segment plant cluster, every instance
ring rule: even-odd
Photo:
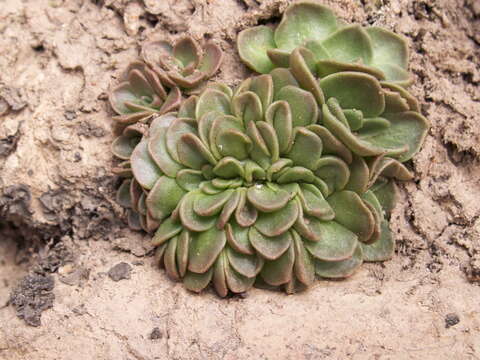
[[[151,233],[158,260],[172,279],[181,280],[188,289],[198,293],[211,283],[220,296],[244,292],[253,286],[280,287],[291,293],[310,286],[317,276],[324,278],[344,278],[349,276],[365,261],[385,261],[393,255],[395,244],[387,223],[396,198],[396,180],[410,180],[414,176],[404,163],[417,153],[429,128],[427,120],[420,114],[417,100],[404,89],[411,81],[407,71],[408,49],[402,37],[382,29],[346,25],[337,20],[330,10],[313,2],[302,1],[289,6],[276,29],[260,26],[242,31],[238,37],[238,52],[246,65],[261,74],[246,79],[233,89],[225,84],[205,82],[219,69],[222,56],[219,48],[211,43],[201,46],[191,38],[180,39],[173,47],[165,42],[149,43],[142,50],[143,62],[134,62],[127,70],[122,83],[113,89],[110,100],[122,132],[112,145],[113,153],[122,160],[114,169],[115,173],[125,178],[117,193],[118,202],[127,209],[129,227]],[[182,92],[191,95],[183,100]]]

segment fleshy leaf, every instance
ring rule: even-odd
[[[276,96],[276,100],[285,100],[290,106],[292,117],[292,124],[294,127],[301,126],[306,126],[317,122],[318,114],[318,108],[316,100],[311,93],[294,86],[289,85],[280,89],[280,90]]]
[[[317,235],[320,240],[316,242],[305,242],[305,246],[312,255],[317,259],[327,261],[341,261],[350,258],[353,254],[358,244],[357,237],[355,234],[343,226],[334,221],[323,222],[317,221],[314,226],[314,229]]]
[[[122,183],[117,191],[116,196],[116,202],[121,206],[127,208],[131,208],[132,206],[132,200],[130,191],[131,181],[130,179],[125,179]]]
[[[320,85],[327,99],[332,97],[336,98],[342,108],[347,109],[357,109],[362,111],[365,117],[374,117],[383,113],[385,106],[385,101],[380,84],[373,76],[357,72],[344,72],[328,75],[320,80]]]
[[[385,118],[391,123],[390,127],[382,132],[373,136],[363,137],[361,138],[376,146],[381,146],[387,149],[396,149],[407,144],[409,150],[397,156],[400,162],[404,162],[412,158],[414,154],[418,152],[427,134],[430,124],[423,116],[416,112],[408,111],[409,112],[385,114]]]
[[[336,215],[334,220],[357,235],[359,239],[359,241],[364,242],[368,241],[372,235],[374,230],[375,220],[374,216],[368,207],[364,203],[360,197],[354,192],[344,190],[346,191],[337,192],[330,196],[327,200],[333,209]]]
[[[368,27],[366,31],[370,39],[373,46],[373,63],[378,64],[394,64],[404,69],[407,69],[409,53],[408,52],[408,47],[405,39],[394,33],[378,27]]]
[[[343,161],[337,157],[333,156],[322,156],[317,162],[316,170],[315,171],[315,175],[325,181],[329,189],[329,193],[336,191],[342,190],[347,184],[349,180],[350,175],[350,171],[347,164]]]
[[[215,89],[207,88],[200,96],[197,103],[196,112],[196,119],[200,119],[203,115],[211,111],[214,111],[223,114],[231,115],[230,100],[225,93]]]
[[[232,106],[234,115],[238,118],[243,120],[244,125],[251,121],[257,121],[262,120],[263,114],[262,104],[260,99],[254,92],[250,91],[246,91],[234,96],[232,100]]]
[[[373,185],[371,189],[379,201],[382,207],[383,211],[385,211],[386,216],[389,217],[395,205],[398,195],[398,189],[394,180],[377,179],[377,182]]]
[[[191,231],[198,232],[203,232],[208,230],[214,226],[215,222],[215,217],[202,217],[196,214],[193,208],[195,202],[198,196],[201,195],[200,191],[194,191],[185,195],[182,200],[179,211],[179,215],[182,223],[184,227]]]
[[[247,191],[247,198],[252,205],[260,211],[265,212],[274,212],[279,210],[285,206],[289,200],[289,193],[282,189],[274,190],[270,187],[263,184],[258,184],[250,187]]]
[[[289,149],[291,145],[293,138],[293,133],[292,116],[289,104],[285,101],[275,101],[267,110],[265,116],[266,121],[273,126],[277,135],[279,147],[279,153],[282,154],[286,153]]]
[[[359,243],[352,257],[348,259],[340,261],[335,262],[318,260],[315,261],[316,274],[322,277],[327,278],[344,278],[350,276],[359,268],[363,261],[363,251]]]
[[[179,222],[173,221],[171,217],[163,221],[161,225],[160,225],[152,239],[152,246],[159,246],[166,241],[180,233],[182,230],[182,224]]]
[[[322,141],[316,134],[304,127],[298,127],[294,129],[294,136],[293,145],[286,156],[291,159],[295,165],[305,167],[312,170],[316,170],[318,158],[320,158],[322,151]]]
[[[191,245],[189,251],[189,259],[188,270],[197,273],[204,273],[210,269],[226,244],[226,236],[224,230],[219,230],[215,227],[211,227],[209,230],[196,234],[192,238]]]
[[[254,249],[250,243],[249,236],[249,227],[244,227],[240,226],[234,221],[225,226],[225,228],[228,244],[236,251],[243,254],[247,255],[251,255],[255,254]]]
[[[186,193],[177,183],[175,180],[166,176],[161,176],[149,193],[146,199],[147,208],[154,219],[161,220],[169,216],[176,207],[179,202]]]
[[[219,229],[223,229],[235,211],[238,205],[240,198],[240,194],[238,190],[235,190],[233,194],[225,204],[219,216],[218,215],[217,228]],[[227,235],[227,240],[228,238],[228,233]]]
[[[280,48],[290,51],[298,46],[302,45],[309,40],[322,40],[335,30],[337,25],[335,16],[330,9],[318,4],[310,2],[299,2],[288,7],[284,13],[282,20],[275,31],[274,38],[276,45]]]
[[[298,216],[299,212],[298,206],[295,200],[290,200],[286,206],[279,210],[275,212],[265,213],[259,213],[258,219],[255,224],[256,229],[261,233],[266,236],[272,237],[280,235],[286,232],[295,222]]]
[[[323,104],[325,100],[323,92],[313,74],[316,72],[315,59],[315,55],[309,50],[300,46],[299,48],[295,49],[290,56],[290,70],[297,80],[302,88],[313,94],[316,100],[319,105]]]
[[[213,272],[213,284],[216,291],[219,296],[223,297],[227,296],[229,290],[227,285],[226,278],[225,269],[227,265],[227,261],[225,251],[222,251],[218,257],[214,265]]]
[[[372,60],[373,54],[372,43],[366,31],[359,25],[349,25],[338,30],[323,41],[322,44],[331,56],[334,59],[341,62],[351,63],[359,60],[364,64],[370,64]]]
[[[176,261],[176,252],[178,240],[178,235],[169,240],[168,244],[163,257],[165,269],[167,274],[172,280],[176,281],[180,280],[180,276],[178,272]]]
[[[213,43],[209,41],[204,47],[204,53],[203,57],[199,66],[199,70],[204,73],[206,78],[209,78],[215,74],[218,70],[222,62],[223,58],[223,53],[220,48],[220,47]]]
[[[325,221],[333,219],[335,215],[332,209],[328,203],[324,198],[321,192],[318,188],[311,184],[301,184],[300,187],[301,191],[298,192],[303,211],[309,215]]]
[[[394,252],[395,242],[389,228],[388,223],[385,219],[381,223],[381,234],[379,239],[375,242],[371,244],[361,244],[363,252],[363,261],[384,261],[389,259],[393,256]]]
[[[238,224],[244,227],[248,227],[253,225],[256,221],[258,216],[258,212],[247,200],[247,194],[246,196],[247,189],[243,188],[239,189],[240,197],[239,203],[235,213],[235,217]]]
[[[148,141],[148,150],[151,156],[163,173],[170,177],[175,177],[178,171],[182,169],[183,167],[172,159],[167,150],[166,143],[166,131],[175,118],[172,114],[167,114],[154,119],[150,128],[150,137]]]
[[[179,186],[186,191],[192,191],[198,188],[200,183],[204,180],[201,171],[188,169],[182,169],[177,173],[176,180]]]
[[[345,187],[346,190],[350,190],[360,194],[364,193],[367,189],[368,184],[370,175],[369,169],[364,159],[358,156],[354,156],[352,163],[350,165],[350,175],[349,180]]]
[[[230,261],[230,257],[226,255],[225,260],[226,264],[225,268],[225,272],[226,280],[229,289],[234,293],[241,293],[245,292],[250,289],[253,285],[255,280],[255,276],[250,278],[243,275],[236,271],[233,266],[229,263]]]
[[[274,67],[270,59],[267,54],[267,50],[270,49],[275,48],[274,35],[272,29],[266,26],[259,26],[243,30],[238,36],[237,41],[237,47],[241,60],[249,67],[253,70],[260,73],[269,73]]]
[[[217,162],[213,155],[203,142],[195,135],[191,133],[188,133],[181,136],[177,143],[177,155],[181,164],[189,168],[199,170],[205,165],[209,163],[215,165]]]
[[[315,279],[315,266],[312,259],[310,254],[308,253],[300,236],[293,230],[293,246],[295,255],[294,270],[297,279],[305,285],[307,286],[311,286]]]
[[[238,252],[228,247],[226,249],[226,253],[228,257],[229,263],[238,273],[248,278],[253,278],[257,275],[261,268],[263,264],[262,259],[255,255],[246,255]]]
[[[351,151],[330,132],[326,127],[315,124],[307,127],[307,129],[313,132],[319,136],[322,141],[323,148],[322,151],[324,155],[335,155],[341,157],[346,163],[350,164],[352,160],[352,155]]]
[[[180,118],[188,118],[195,119],[195,110],[197,105],[198,97],[196,96],[190,96],[189,98],[182,102],[177,115]]]
[[[250,227],[248,234],[248,238],[252,247],[263,257],[268,260],[274,260],[279,258],[290,246],[292,242],[292,234],[288,231],[280,235],[272,237],[269,237],[262,234],[254,227]]]
[[[295,260],[295,253],[292,244],[288,249],[282,256],[275,260],[271,261],[266,261],[260,274],[264,281],[271,285],[276,286],[284,284],[290,281]]]
[[[233,193],[233,190],[226,190],[214,195],[210,195],[200,194],[195,199],[193,207],[195,212],[200,216],[207,217],[219,214],[225,204]]]
[[[191,119],[185,119],[177,118],[171,123],[166,132],[166,142],[167,150],[172,158],[177,162],[180,162],[180,159],[178,155],[178,143],[182,136],[186,134],[195,134],[197,133],[195,121]]]
[[[133,151],[131,157],[131,167],[133,174],[140,185],[146,189],[151,189],[162,174],[162,172],[156,164],[150,155],[148,151],[147,144],[147,139],[143,138]]]
[[[213,272],[212,267],[206,272],[200,274],[188,271],[187,272],[183,280],[184,287],[193,292],[199,293],[205,288],[207,287],[211,280]]]

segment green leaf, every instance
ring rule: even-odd
[[[148,190],[152,188],[160,176],[163,175],[162,172],[155,163],[150,155],[148,151],[147,144],[147,139],[143,138],[133,151],[131,157],[131,167],[133,174],[138,182],[141,186]]]
[[[235,271],[244,276],[248,278],[254,278],[258,273],[261,269],[263,265],[263,259],[255,255],[247,255],[237,252],[231,248],[227,247],[226,250],[226,255],[227,253],[229,263]]]
[[[176,252],[178,240],[177,235],[169,240],[168,244],[163,257],[165,269],[167,274],[172,280],[176,281],[180,280],[180,276],[178,272],[176,261]]]
[[[213,155],[204,143],[195,135],[191,133],[188,133],[181,136],[177,143],[177,155],[181,164],[189,168],[199,170],[205,165],[209,163],[215,165],[217,162]]]
[[[308,286],[312,285],[315,279],[315,266],[312,259],[310,255],[306,250],[304,246],[303,242],[299,235],[293,230],[293,246],[295,254],[294,271],[297,279],[305,285]]]
[[[240,32],[237,39],[237,47],[241,60],[249,67],[253,70],[260,73],[269,73],[274,67],[267,54],[267,50],[270,49],[275,48],[274,38],[272,29],[266,26],[259,26],[246,29]]]
[[[324,198],[320,190],[315,186],[311,184],[301,184],[300,186],[301,190],[298,194],[303,209],[308,215],[316,217],[321,220],[332,220],[335,215],[332,209],[329,204]]]
[[[184,196],[180,205],[179,214],[182,223],[184,227],[191,231],[198,232],[206,231],[213,227],[215,223],[215,217],[201,217],[195,213],[193,207],[197,197],[201,195],[201,192],[199,190],[190,192]]]
[[[200,184],[204,179],[201,171],[188,169],[181,169],[177,174],[176,179],[177,183],[180,187],[186,191],[192,191],[198,188]]]
[[[373,64],[393,64],[407,70],[409,54],[406,40],[402,37],[394,33],[379,27],[368,27],[366,31],[370,39],[373,46]]]
[[[373,76],[367,74],[355,72],[343,72],[329,75],[320,80],[320,85],[325,95],[326,99],[333,97],[337,99],[343,109],[354,109],[361,110],[365,117],[374,117],[382,114],[385,108],[385,101],[380,84]]]
[[[313,95],[309,92],[293,86],[289,85],[280,89],[276,96],[276,100],[285,100],[290,106],[292,117],[292,124],[294,127],[307,126],[317,122],[318,114],[318,105]]]
[[[266,236],[272,237],[280,235],[286,232],[295,222],[298,216],[299,212],[298,206],[295,200],[290,200],[286,206],[279,210],[275,212],[265,213],[259,213],[258,219],[255,224],[256,229],[261,233]]]
[[[300,47],[295,49],[290,56],[290,70],[299,83],[302,88],[313,94],[316,100],[319,105],[323,104],[325,101],[324,95],[314,75],[316,71],[315,60],[315,55],[309,50],[306,48]]]
[[[223,59],[223,53],[220,47],[209,41],[204,47],[204,55],[199,66],[199,70],[204,73],[206,78],[209,78],[215,74],[219,68]]]
[[[364,64],[370,64],[372,60],[373,54],[372,43],[366,31],[359,25],[349,25],[338,30],[323,41],[322,44],[334,60],[348,63],[360,61]]]
[[[165,138],[167,149],[170,155],[176,162],[180,162],[177,150],[177,146],[179,142],[183,135],[188,134],[197,134],[196,126],[196,122],[192,119],[185,119],[177,118],[171,123],[166,132],[166,138]]]
[[[234,190],[229,189],[214,195],[200,194],[196,196],[193,206],[194,211],[200,216],[207,217],[219,214],[225,204],[233,194]]]
[[[226,279],[225,269],[227,265],[226,263],[227,261],[225,251],[222,251],[218,257],[214,265],[213,272],[213,284],[216,291],[219,296],[223,297],[227,296],[228,292],[228,287]]]
[[[248,233],[248,238],[252,247],[264,258],[268,260],[274,260],[279,258],[290,246],[292,241],[292,237],[291,233],[287,231],[280,235],[269,237],[262,234],[254,227],[250,227]]]
[[[419,150],[424,141],[425,138],[430,127],[429,121],[417,112],[407,111],[409,112],[386,114],[383,116],[392,124],[389,128],[380,133],[373,136],[363,137],[364,140],[367,141],[375,146],[385,147],[387,149],[395,149],[405,145],[408,145],[408,151],[396,156],[400,162],[404,162],[412,158]]]
[[[158,180],[155,185],[149,193],[146,199],[146,204],[149,212],[154,219],[161,220],[169,216],[186,193],[177,183],[175,180],[166,176],[161,176]]]
[[[247,227],[251,226],[257,221],[258,213],[254,206],[247,202],[247,194],[246,196],[247,189],[241,188],[237,191],[239,191],[240,195],[240,199],[237,208],[235,212],[235,217],[237,222],[240,226]]]
[[[200,274],[192,272],[187,271],[187,272],[183,280],[184,285],[187,289],[196,293],[200,293],[203,289],[207,287],[211,280],[213,271],[211,267],[207,272]]]
[[[223,178],[227,178],[227,179],[239,177],[243,177],[245,173],[244,169],[241,162],[233,157],[228,156],[221,159],[218,163],[213,170],[214,174]]]
[[[195,119],[195,110],[197,105],[198,97],[199,96],[191,96],[184,101],[183,101],[178,111],[177,117],[181,118],[188,118]]]
[[[232,107],[234,115],[238,118],[242,120],[246,126],[250,121],[258,121],[262,120],[263,116],[263,107],[260,99],[254,92],[250,91],[244,91],[234,96],[232,100]]]
[[[315,175],[324,181],[328,185],[329,191],[329,195],[335,191],[339,191],[345,188],[349,180],[350,175],[350,171],[348,165],[344,161],[337,157],[333,156],[322,156],[317,162],[317,168],[315,171]]]
[[[226,224],[225,228],[227,239],[229,246],[233,248],[237,252],[247,255],[251,255],[255,254],[255,250],[250,243],[249,236],[249,227],[243,227],[239,225],[234,221],[230,222],[232,223]]]
[[[178,171],[182,169],[182,166],[173,160],[168,151],[166,145],[166,133],[169,126],[176,118],[172,114],[167,114],[154,119],[150,127],[150,137],[148,141],[148,149],[149,153],[164,174],[170,177],[175,177]]]
[[[229,263],[229,259],[228,255],[225,259],[226,264],[225,268],[225,272],[226,280],[229,289],[234,293],[241,293],[245,292],[250,289],[254,285],[255,277],[249,278],[237,272]]]
[[[356,72],[365,73],[373,76],[379,80],[385,80],[385,75],[380,69],[370,66],[357,63],[350,63],[342,62],[332,59],[325,59],[317,62],[316,68],[318,77],[322,78],[335,73],[344,72]]]
[[[113,142],[111,148],[113,154],[117,157],[123,160],[129,160],[132,153],[135,148],[141,140],[141,136],[127,136],[123,135],[116,138]]]
[[[316,221],[312,227],[320,240],[316,242],[305,242],[305,246],[312,255],[317,259],[325,261],[340,261],[345,260],[351,257],[358,245],[357,236],[345,227],[334,221],[322,222]]]
[[[316,260],[315,262],[316,274],[322,277],[327,278],[345,278],[351,276],[361,265],[363,261],[363,251],[359,243],[352,257],[348,259],[340,261],[333,262],[329,261]]]
[[[279,210],[285,206],[289,200],[290,196],[288,192],[279,188],[275,190],[270,187],[263,184],[258,184],[252,186],[248,188],[247,193],[247,198],[253,206],[260,211],[265,212],[274,212]]]
[[[264,121],[256,121],[256,126],[261,136],[265,143],[270,154],[270,162],[276,162],[279,158],[279,141],[275,130],[272,125]]]
[[[240,199],[240,194],[238,190],[235,190],[234,192],[227,202],[224,206],[218,218],[217,224],[217,228],[219,229],[223,229],[235,211],[239,203]],[[227,235],[227,240],[228,238],[228,233]]]
[[[275,31],[274,38],[276,45],[280,48],[290,51],[310,40],[322,40],[335,30],[337,26],[336,17],[330,9],[324,6],[310,2],[299,2],[288,7],[284,13],[282,20]]]
[[[131,179],[127,179],[122,182],[122,183],[117,191],[116,196],[116,202],[121,206],[127,208],[131,208],[132,206],[132,199],[130,191],[131,183]]]
[[[277,135],[279,147],[279,153],[284,154],[288,151],[292,143],[293,138],[293,134],[292,115],[288,102],[284,101],[276,101],[269,106],[265,114],[265,118],[268,123],[273,126]]]
[[[264,281],[269,284],[275,286],[281,285],[286,283],[290,281],[292,277],[292,272],[295,260],[295,254],[293,246],[290,246],[287,251],[285,251],[283,255],[277,259],[272,261],[266,261],[260,274]]]
[[[363,158],[355,155],[351,164],[350,165],[350,177],[348,182],[345,187],[345,190],[350,190],[360,194],[364,193],[367,189],[368,184],[370,175],[368,166]]]
[[[179,222],[173,221],[171,217],[165,219],[155,233],[152,239],[152,246],[159,246],[166,242],[166,241],[180,233],[182,230],[182,224]]]
[[[358,195],[354,192],[345,190],[343,191],[334,193],[327,200],[334,211],[336,215],[334,220],[356,234],[361,242],[365,242],[369,240],[373,233],[375,224],[375,219],[373,214]]]
[[[188,36],[182,38],[176,42],[173,48],[173,54],[176,59],[182,64],[184,68],[189,67],[187,66],[197,67],[200,61],[200,50],[199,46],[194,39]]]
[[[211,227],[209,230],[193,235],[189,251],[189,259],[188,270],[197,273],[204,273],[211,268],[218,256],[225,246],[226,242],[226,236],[224,230],[219,230],[215,227]]]
[[[377,182],[372,186],[371,190],[372,190],[382,206],[383,211],[385,211],[386,216],[389,217],[396,203],[398,196],[398,189],[394,180],[377,179]]]
[[[235,158],[239,160],[245,160],[248,156],[248,154],[252,147],[252,142],[248,136],[242,131],[235,129],[224,129],[219,132],[216,138],[216,148],[223,157],[231,157]]]
[[[282,88],[290,85],[296,87],[300,86],[297,81],[289,69],[281,68],[276,68],[269,74],[272,78],[273,84],[274,100],[278,100],[278,94]]]
[[[350,150],[329,131],[326,127],[315,124],[307,126],[307,129],[315,133],[322,141],[323,148],[322,151],[323,155],[335,155],[341,158],[348,164],[350,164],[352,160],[352,154]]]
[[[177,266],[179,275],[182,279],[185,275],[187,270],[189,245],[191,240],[191,235],[187,230],[183,230],[178,238],[177,242],[176,261]]]
[[[294,138],[293,145],[286,156],[291,159],[295,165],[301,166],[312,170],[316,169],[318,160],[322,153],[322,141],[316,134],[304,127],[298,127],[294,129]]]
[[[196,110],[196,114],[195,118],[199,119],[205,114],[211,111],[214,111],[222,114],[231,115],[230,101],[229,97],[221,91],[212,88],[208,88],[204,91],[203,91],[198,100]]]

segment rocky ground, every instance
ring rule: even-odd
[[[292,296],[255,289],[246,296],[219,299],[212,291],[196,296],[171,281],[155,265],[147,237],[127,230],[122,209],[114,201],[114,191],[119,182],[111,173],[112,112],[105,100],[108,91],[129,62],[137,58],[139,47],[144,41],[159,38],[173,39],[187,32],[198,39],[211,38],[222,47],[227,56],[217,77],[232,84],[248,73],[234,50],[236,34],[246,26],[277,21],[288,0],[149,0],[137,1],[117,0],[93,1],[82,0],[1,0],[0,9],[0,195],[0,359],[275,359],[370,358],[381,359],[480,359],[480,165],[480,128],[476,122],[480,117],[480,3],[475,0],[324,0],[344,20],[384,26],[408,37],[411,49],[411,70],[416,81],[411,90],[422,104],[422,111],[433,124],[422,150],[410,164],[416,173],[415,181],[402,185],[402,196],[391,220],[398,246],[394,259],[383,264],[368,264],[347,281],[319,281],[310,291]]]

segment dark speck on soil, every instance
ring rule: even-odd
[[[454,326],[460,322],[460,320],[457,314],[453,313],[449,313],[451,314],[447,314],[445,318],[445,327],[448,328]]]
[[[152,331],[150,335],[150,339],[153,340],[161,339],[164,336],[158,327],[155,327]]]
[[[108,271],[108,275],[112,280],[116,282],[121,280],[124,279],[130,279],[130,275],[132,268],[130,265],[124,262],[120,262],[122,263],[119,263],[113,267]]]

